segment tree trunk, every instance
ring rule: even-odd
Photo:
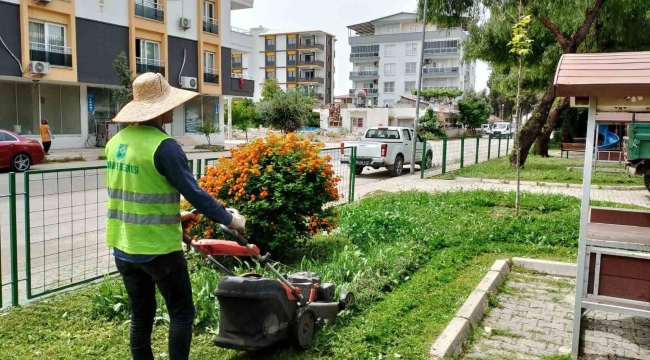
[[[554,101],[554,88],[553,84],[550,84],[537,107],[530,118],[519,132],[517,139],[510,157],[510,162],[512,166],[517,166],[517,155],[518,151],[516,149],[521,148],[521,153],[519,159],[519,164],[522,165],[525,163],[531,147],[544,125],[545,121]]]
[[[573,142],[573,137],[572,137],[570,129],[572,121],[574,121],[577,115],[576,109],[570,108],[568,110],[568,114],[565,118],[565,120],[562,127],[562,137],[561,141],[566,143],[570,143]]]
[[[549,157],[548,153],[551,135],[556,127],[558,122],[558,120],[563,111],[569,107],[569,98],[565,97],[557,103],[555,107],[551,111],[542,130],[541,134],[537,137],[536,141],[535,154],[539,156],[545,157]]]

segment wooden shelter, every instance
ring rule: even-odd
[[[572,106],[589,108],[583,180],[575,302],[573,326],[572,358],[577,360],[581,334],[581,318],[585,310],[600,310],[650,318],[650,212],[590,207],[591,171],[594,158],[596,135],[597,111],[608,112],[599,120],[609,123],[613,122],[628,123],[636,119],[650,119],[650,52],[628,52],[630,53],[564,54],[558,65],[554,83],[556,97],[571,97]]]

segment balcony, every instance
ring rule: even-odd
[[[359,53],[351,53],[350,56],[350,62],[361,62],[366,61],[379,60],[380,54],[379,56],[379,52],[363,52]]]
[[[295,59],[293,60],[287,60],[287,66],[295,66],[297,63]]]
[[[162,5],[154,1],[148,0],[135,0],[135,16],[150,19],[155,21],[164,22],[164,9]]]
[[[424,51],[424,57],[427,58],[435,58],[444,57],[455,56],[459,55],[459,51],[458,47],[447,47],[445,48],[425,48]]]
[[[321,51],[325,50],[324,49],[324,45],[322,44],[317,43],[315,40],[311,39],[301,39],[299,44],[298,45],[298,49],[303,50],[312,50],[317,49]]]
[[[373,78],[378,78],[379,76],[379,71],[377,70],[372,70],[368,71],[354,71],[350,72],[350,77],[351,79],[360,78],[364,79]]]
[[[289,76],[291,77],[287,77],[287,82],[291,82],[293,83],[297,82],[297,78],[294,76]]]
[[[249,76],[236,73],[232,73],[229,81],[224,82],[222,90],[224,95],[228,95],[249,97],[253,97],[255,88],[255,83]]]
[[[72,67],[72,53],[70,47],[66,47],[33,42],[29,42],[30,50],[30,61],[44,61],[49,63],[53,66]]]
[[[276,50],[276,46],[275,42],[271,44],[267,43],[265,43],[265,50],[270,51],[274,51]]]
[[[459,71],[459,67],[424,67],[422,70],[423,77],[445,77],[451,75],[458,75]]]
[[[215,34],[215,35],[219,33],[218,30],[218,21],[215,19],[208,17],[204,17],[203,20],[203,31],[207,33]]]
[[[297,44],[295,43],[291,43],[287,42],[287,49],[289,50],[293,50],[297,49]]]
[[[357,89],[350,89],[349,91],[349,95],[351,96],[355,96],[356,92],[359,91],[363,91],[366,95],[368,97],[377,97],[378,95],[378,89],[374,88],[359,88]]]
[[[215,84],[219,84],[219,70],[217,69],[208,68],[204,68],[204,82],[206,83]]]
[[[299,60],[298,62],[298,66],[315,67],[324,67],[324,63],[323,61],[313,60]]]
[[[159,60],[155,60],[143,58],[136,58],[136,74],[143,74],[148,72],[159,73],[165,76],[165,65],[164,61]]]
[[[265,64],[266,67],[276,67],[276,62],[274,61],[266,61]]]
[[[311,75],[300,75],[299,79],[298,77],[298,82],[301,83],[309,83],[320,84],[324,84],[324,78]]]

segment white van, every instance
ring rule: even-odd
[[[497,135],[508,135],[512,133],[512,130],[511,123],[503,122],[497,122],[493,124],[492,130],[492,134]]]

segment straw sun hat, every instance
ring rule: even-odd
[[[124,123],[135,123],[148,121],[161,115],[188,101],[199,94],[197,93],[171,87],[164,77],[160,74],[154,73],[146,73],[137,77],[133,83],[133,101],[124,106],[118,114],[113,120],[113,122]]]

